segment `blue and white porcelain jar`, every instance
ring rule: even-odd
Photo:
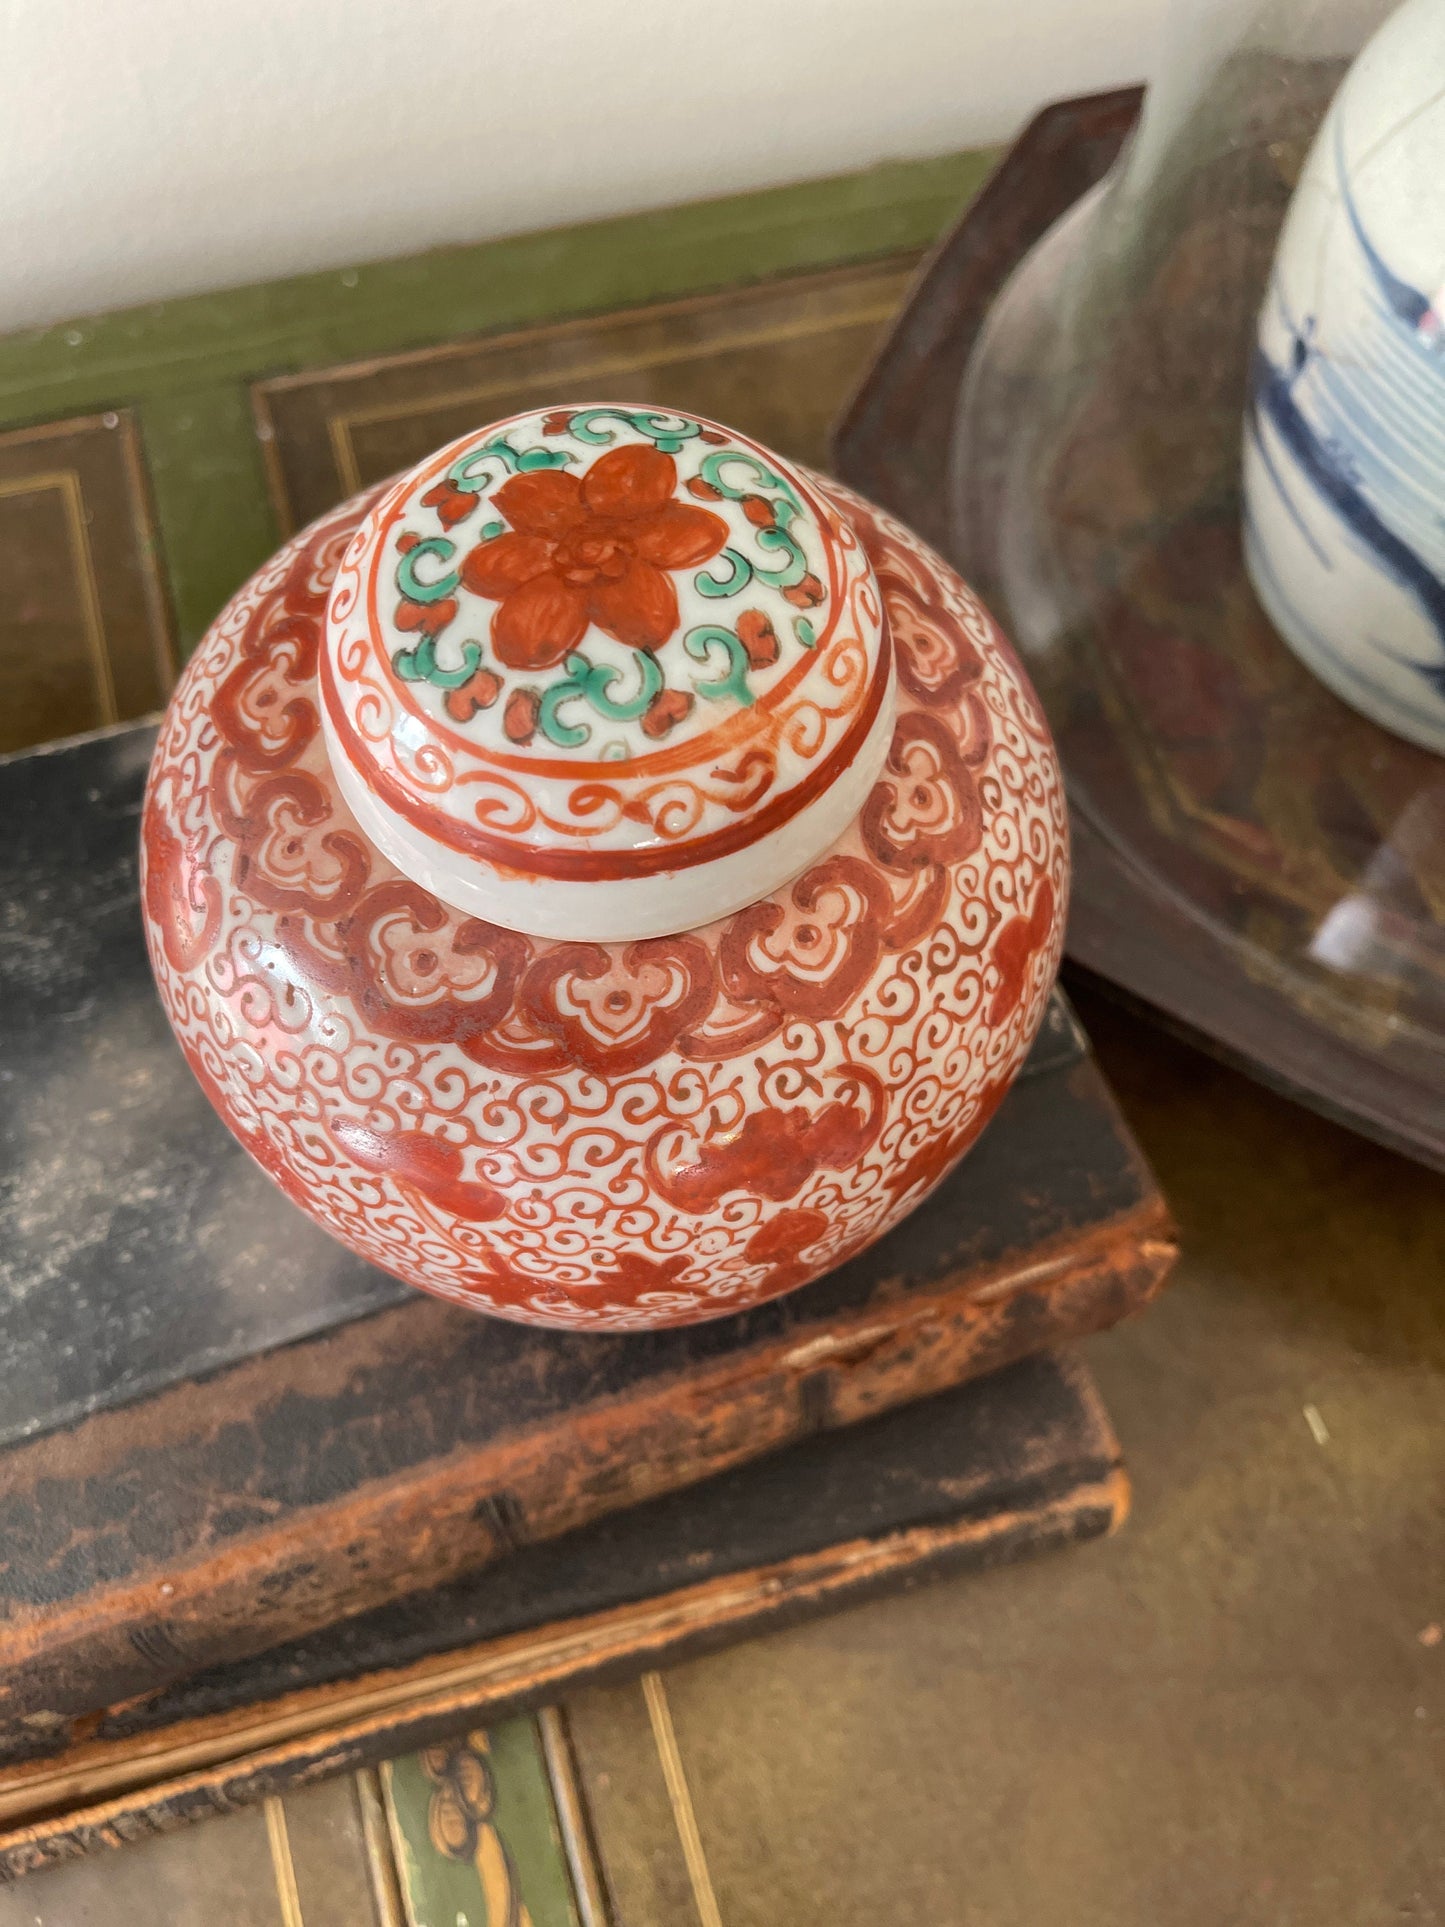
[[[1403,737],[1445,753],[1445,0],[1409,0],[1383,24],[1353,63],[1315,139],[1282,232],[1260,319],[1247,414],[1244,458],[1245,554],[1252,583],[1277,629],[1305,664],[1347,703]]]

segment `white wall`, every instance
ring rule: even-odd
[[[141,301],[830,173],[1006,137],[1038,102],[1141,76],[1150,66],[1161,0],[334,0],[0,0],[0,329]]]

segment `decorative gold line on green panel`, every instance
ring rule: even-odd
[[[183,654],[278,537],[248,401],[250,384],[271,377],[594,312],[602,312],[927,246],[979,187],[992,154],[974,151],[888,165],[825,180],[129,309],[0,338],[0,426],[130,407],[138,417]]]
[[[699,1927],[724,1927],[697,1821],[696,1813],[679,1748],[664,1680],[658,1672],[648,1672],[642,1676],[641,1686],[693,1896]]]

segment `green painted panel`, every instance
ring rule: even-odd
[[[927,246],[968,201],[991,166],[991,152],[969,151],[926,160],[895,163],[841,177],[124,310],[0,338],[0,427],[122,408],[134,411],[151,480],[161,549],[184,656],[229,596],[279,540],[250,406],[249,385],[266,377],[406,351],[464,337],[627,307]]]
[[[992,161],[992,152],[972,150],[927,160],[890,164],[847,176],[662,210],[115,312],[0,338],[0,420],[105,406],[229,377],[245,378],[417,346],[466,334],[647,301],[928,244],[976,190]]]
[[[157,393],[139,405],[140,430],[182,653],[188,652],[234,590],[272,553],[279,539],[245,385],[228,378]]]
[[[550,1927],[578,1927],[570,1876],[555,1817],[540,1741],[534,1720],[521,1717],[449,1745],[432,1747],[387,1764],[382,1775],[410,1927]]]

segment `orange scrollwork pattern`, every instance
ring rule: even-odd
[[[1039,1021],[1058,960],[1068,867],[1064,802],[1054,752],[1032,690],[986,612],[936,557],[887,515],[828,485],[872,560],[897,655],[901,706],[887,764],[853,829],[790,886],[723,921],[631,945],[539,941],[453,911],[399,874],[361,834],[335,786],[320,731],[317,661],[326,603],[341,558],[375,497],[345,506],[295,539],[226,608],[186,670],[157,745],[143,829],[148,938],[163,999],[188,1059],[226,1121],[286,1192],[362,1256],[421,1287],[484,1310],[568,1328],[635,1329],[727,1313],[793,1288],[866,1246],[920,1201],[973,1141],[1001,1099]]]

